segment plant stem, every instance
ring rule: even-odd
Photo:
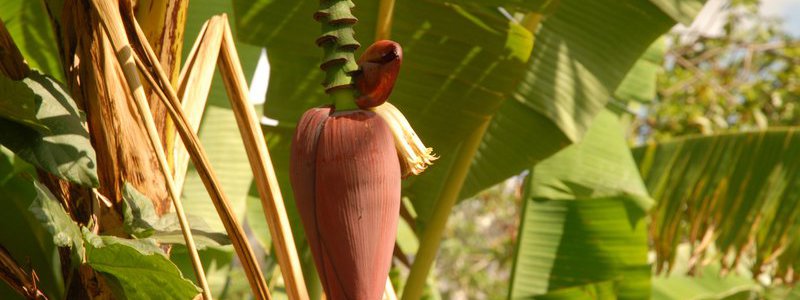
[[[328,93],[333,102],[336,111],[341,111],[354,110],[358,109],[358,108],[354,101],[354,93],[353,89],[348,88],[346,89],[338,89]]]
[[[450,213],[457,200],[468,173],[473,158],[492,119],[488,118],[473,131],[461,145],[458,151],[453,168],[447,178],[442,192],[437,202],[430,220],[424,232],[405,287],[402,296],[402,300],[413,300],[420,299],[424,290],[429,271],[434,262],[445,227]]]
[[[434,209],[431,219],[423,234],[420,246],[410,272],[403,294],[402,300],[415,300],[420,298],[424,290],[429,271],[433,264],[449,215],[459,196],[473,159],[480,145],[484,135],[491,122],[491,118],[487,118],[461,145],[454,164]],[[543,18],[542,13],[538,12],[531,12],[526,15],[523,21],[523,26],[532,33],[536,32]],[[541,9],[552,9],[553,3],[549,0]]]
[[[520,246],[522,243],[522,236],[520,233],[514,246],[514,250],[512,264],[511,275],[509,279],[509,285],[507,299],[512,299],[512,291],[514,291],[515,285],[519,283],[516,282]],[[519,220],[526,220],[529,205],[529,197],[531,193],[532,169],[530,167],[528,175],[523,178],[522,183],[523,192],[522,195],[522,204],[520,210],[521,212]],[[520,225],[517,232],[524,232],[524,221],[520,221]]]
[[[330,96],[336,110],[341,111],[358,109],[354,102],[354,93],[353,80],[350,74],[358,70],[358,66],[355,61],[354,52],[360,45],[354,36],[353,27],[357,20],[350,10],[355,6],[351,0],[322,0],[318,10],[314,13],[314,18],[321,23],[321,34],[316,41],[317,45],[323,48],[323,56],[320,68],[327,73],[323,85]]]
[[[376,26],[376,32],[375,41],[380,40],[389,39],[391,34],[392,19],[394,10],[395,0],[380,0],[379,7],[378,16],[378,20]]]

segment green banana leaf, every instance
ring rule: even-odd
[[[236,297],[235,293],[241,292],[250,293],[251,291],[247,283],[247,279],[243,272],[235,274],[233,259],[233,246],[217,247],[212,246],[198,251],[213,297],[221,299],[240,299],[244,297]],[[197,284],[191,259],[187,249],[184,245],[175,244],[170,253],[170,259],[178,268],[186,278]]]
[[[608,300],[617,299],[615,292],[616,288],[613,281],[604,281],[595,283],[554,290],[544,295],[533,297],[532,298],[540,300],[599,300],[597,299]]]
[[[391,38],[404,46],[404,65],[390,101],[404,112],[424,142],[442,157],[424,174],[408,180],[404,192],[411,198],[423,224],[430,215],[445,178],[454,164],[454,154],[464,139],[481,124],[491,119],[491,124],[474,159],[461,196],[466,197],[521,171],[565,146],[579,140],[597,112],[602,109],[627,72],[652,42],[674,24],[675,20],[651,2],[567,0],[560,1],[554,13],[545,19],[537,32],[534,50],[530,52],[531,33],[514,20],[506,18],[494,4],[516,9],[528,7],[528,11],[541,9],[543,1],[496,1],[489,4],[476,1],[459,1],[455,4],[438,1],[409,0],[396,2]],[[278,128],[270,132],[270,148],[275,155],[279,177],[288,177],[287,164],[277,159],[288,158],[289,140],[297,120],[305,109],[330,102],[321,90],[322,73],[318,68],[322,51],[313,44],[320,31],[311,17],[317,6],[316,1],[263,0],[233,0],[240,37],[245,42],[268,47],[272,70],[264,114],[279,121]],[[374,1],[356,2],[356,35],[365,45],[373,40],[377,5]],[[289,195],[290,186],[285,183],[281,188]],[[697,11],[673,10],[692,15]],[[536,137],[537,143],[521,137]]]
[[[765,299],[772,300],[796,300],[800,299],[800,287],[796,286],[784,286],[772,287],[768,288],[765,294]]]
[[[526,77],[495,116],[472,166],[461,197],[471,194],[486,186],[484,182],[495,183],[532,165],[566,145],[579,140],[594,117],[606,104],[625,75],[649,45],[659,36],[668,30],[675,22],[649,2],[593,1],[561,1],[555,13],[544,21],[536,36],[536,43]],[[544,142],[533,143],[526,137],[533,137]]]
[[[648,195],[626,143],[618,117],[606,110],[600,113],[582,141],[565,149],[535,166],[527,183],[509,294],[510,299],[564,299],[572,297],[599,299],[644,299],[650,296],[650,266],[647,261],[648,248],[645,215],[652,202]]]
[[[675,270],[670,274],[663,274],[653,277],[653,300],[683,300],[742,299],[783,299],[781,298],[772,298],[764,294],[764,290],[755,279],[750,278],[749,271],[740,269],[725,275],[720,274],[721,266],[717,261],[698,268],[694,268],[694,275],[687,275],[693,268],[689,266],[691,255],[691,247],[685,243],[678,247],[679,256]],[[758,298],[749,296],[758,294]]]
[[[134,240],[121,238],[113,236],[98,236],[83,227],[84,243],[86,250],[86,265],[90,266],[100,274],[110,286],[116,298],[142,299],[146,298],[161,299],[192,299],[198,295],[201,290],[185,277],[178,267],[172,263],[154,241],[150,239],[140,239]]]
[[[655,99],[657,90],[656,85],[657,74],[663,69],[662,64],[664,55],[666,51],[666,45],[664,39],[660,38],[653,43],[635,64],[625,77],[614,93],[614,98],[626,104],[630,102],[634,102],[646,103],[651,102]]]
[[[23,56],[31,67],[39,70],[62,82],[64,78],[58,51],[56,38],[53,33],[47,12],[43,1],[19,0],[7,0],[0,2],[0,16]]]
[[[96,187],[99,183],[96,165],[96,155],[91,143],[89,134],[84,126],[86,117],[84,113],[60,84],[51,78],[34,70],[27,77],[20,81],[6,81],[12,86],[27,90],[31,98],[29,104],[33,104],[32,109],[35,113],[34,119],[42,125],[35,130],[28,124],[24,124],[18,120],[14,123],[0,114],[0,127],[4,131],[0,135],[0,143],[36,167],[68,181],[88,187]],[[0,102],[6,102],[8,106],[23,105],[23,99],[6,98]],[[3,92],[12,92],[7,89]],[[20,95],[8,95],[11,97]]]
[[[0,231],[0,244],[23,269],[30,274],[31,270],[35,271],[39,278],[39,289],[52,299],[59,299],[64,298],[65,290],[58,247],[54,242],[53,236],[48,232],[48,228],[30,212],[29,208],[37,197],[36,187],[30,178],[31,174],[35,174],[34,168],[17,157],[9,150],[0,145],[0,193],[2,200],[0,204],[0,217],[3,221],[3,225],[10,229]],[[6,283],[1,283],[0,288],[0,298],[7,299],[24,299],[10,288]]]
[[[655,276],[653,280],[653,294],[651,299],[658,300],[702,300],[755,299],[750,297],[751,294],[760,294],[761,290],[757,283],[748,278],[739,276],[725,276],[719,275],[719,268],[715,269],[709,267],[701,276],[696,276],[672,274],[667,277],[663,276]]]
[[[741,260],[741,256],[752,251],[755,257],[752,268],[755,276],[759,274],[763,266],[777,260],[781,266],[771,275],[780,276],[786,274],[788,266],[797,266],[800,241],[792,236],[798,232],[798,218],[800,214],[800,162],[796,159],[800,152],[799,133],[795,127],[759,131],[688,137],[634,148],[634,155],[649,190],[658,203],[654,210],[651,231],[659,269],[668,269],[674,264],[677,245],[686,240],[698,247],[709,244],[700,242],[709,237],[723,253],[735,253],[734,261],[722,258],[723,266],[730,268]],[[696,254],[701,257],[704,252],[697,249]]]

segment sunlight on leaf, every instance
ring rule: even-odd
[[[125,232],[139,238],[146,238],[154,233],[153,225],[158,219],[152,201],[135,189],[130,183],[126,182],[124,185],[122,195],[123,228]]]
[[[54,237],[49,231],[54,224],[60,224],[60,216],[54,216],[60,213],[47,211],[41,205],[56,201],[49,199],[41,199],[36,195],[41,193],[27,174],[16,173],[14,163],[14,155],[0,146],[0,175],[11,176],[0,183],[0,218],[8,230],[0,230],[0,245],[6,249],[17,262],[21,263],[24,267],[33,269],[40,279],[39,287],[51,299],[60,299],[64,297],[64,283],[58,246],[54,244]],[[36,214],[31,212],[31,206],[35,206],[37,211],[41,211],[42,217],[48,219],[46,223],[41,221]],[[70,233],[72,225],[67,224],[61,231]],[[6,295],[0,287],[0,298]],[[52,217],[44,214],[55,214]],[[59,207],[55,207],[59,210],[63,210]]]
[[[47,133],[41,133],[15,122],[0,119],[0,128],[5,128],[0,134],[0,143],[14,152],[20,157],[41,169],[67,180],[86,186],[95,187],[99,184],[97,174],[95,152],[91,144],[87,130],[83,125],[85,118],[84,113],[78,109],[77,105],[61,85],[46,75],[34,71],[22,81],[36,96],[35,101],[42,103],[37,106],[36,118],[51,131]]]
[[[160,217],[156,213],[152,201],[138,191],[131,185],[126,182],[123,189],[123,224],[125,232],[140,239],[149,237],[162,244],[185,244],[179,220],[176,213],[167,213]],[[209,246],[227,245],[231,243],[226,233],[215,231],[201,218],[191,215],[186,215],[196,244],[199,250]]]
[[[124,294],[117,296],[129,299],[191,299],[199,293],[199,289],[189,280],[185,279],[178,268],[167,259],[165,255],[152,240],[130,240],[109,236],[97,236],[87,231],[83,231],[86,237],[86,260],[89,265],[108,279],[111,284],[118,284]]]
[[[23,56],[32,68],[39,69],[58,80],[63,80],[63,73],[60,62],[56,39],[43,1],[18,0],[0,1],[0,16]],[[63,3],[60,5],[56,4],[52,6],[61,7]],[[54,3],[54,0],[47,0]]]
[[[39,183],[34,181],[36,192],[36,196],[29,209],[40,222],[42,222],[53,237],[54,243],[58,246],[71,248],[75,257],[83,257],[83,243],[81,231],[77,224],[72,219],[62,207],[61,205],[46,187]]]
[[[36,118],[37,104],[35,100],[36,97],[32,90],[22,81],[14,81],[4,76],[0,76],[0,89],[4,94],[0,99],[0,116],[20,123],[28,126],[43,134],[49,133],[49,129]]]
[[[619,120],[611,112],[605,111],[598,116],[583,141],[569,147],[534,167],[530,177],[524,201],[517,249],[510,288],[510,299],[530,298],[559,299],[569,296],[587,297],[593,293],[600,295],[608,292],[607,286],[583,286],[602,281],[612,281],[613,295],[621,299],[644,299],[650,295],[650,267],[647,261],[647,234],[644,216],[647,208],[652,204],[625,141]]]

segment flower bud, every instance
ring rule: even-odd
[[[311,108],[305,113],[298,124],[292,143],[290,173],[295,199],[324,289],[328,299],[381,299],[390,267],[399,216],[401,169],[392,132],[386,121],[374,112],[363,110],[335,112],[329,107]]]

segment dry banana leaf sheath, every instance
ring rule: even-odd
[[[305,113],[299,122],[292,146],[291,169],[291,178],[297,204],[328,299],[381,299],[390,267],[399,216],[401,171],[392,133],[389,127],[381,117],[370,111],[361,110],[334,112],[329,108],[313,108]]]

